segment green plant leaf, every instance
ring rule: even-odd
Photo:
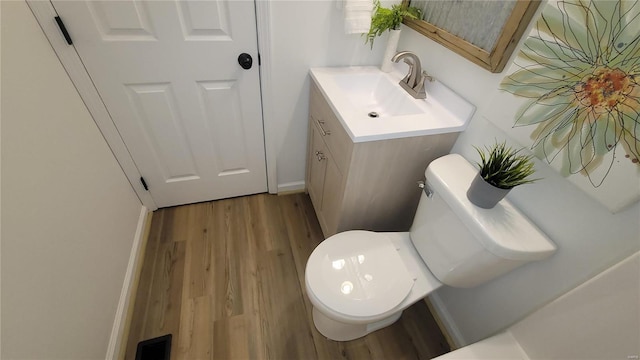
[[[365,36],[365,44],[370,43],[371,48],[373,48],[375,38],[382,35],[385,31],[399,29],[404,17],[415,19],[420,18],[421,14],[420,9],[400,4],[392,5],[391,9],[382,7],[379,0],[374,0],[374,7],[370,30]]]
[[[520,154],[521,149],[516,150],[507,146],[505,142],[497,143],[491,147],[487,147],[483,150],[474,146],[479,155],[481,160],[478,164],[480,168],[480,174],[484,180],[496,187],[504,189],[510,189],[516,186],[536,181],[540,179],[528,179],[535,171],[531,155],[526,155]]]

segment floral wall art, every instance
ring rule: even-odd
[[[545,6],[503,80],[497,93],[484,115],[512,137],[531,150],[536,156],[604,205],[613,213],[637,201],[640,194],[640,1],[609,0],[583,1],[578,0],[550,1]]]

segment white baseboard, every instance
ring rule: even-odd
[[[282,184],[278,184],[278,194],[286,193],[291,192],[299,192],[304,190],[305,188],[305,182],[303,181],[298,181],[294,182],[284,183]]]
[[[452,317],[444,305],[444,303],[436,291],[435,293],[429,294],[429,299],[433,307],[441,321],[451,339],[456,347],[459,348],[468,345],[466,340],[458,328],[455,324]]]
[[[117,360],[119,355],[123,334],[126,324],[127,312],[132,294],[135,275],[140,259],[140,254],[142,246],[144,233],[146,225],[148,210],[145,206],[142,206],[134,238],[130,255],[116,312],[106,355],[106,360]]]

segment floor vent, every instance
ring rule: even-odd
[[[164,336],[142,341],[138,343],[137,348],[135,360],[170,360],[171,346],[171,341],[173,335],[169,334]]]

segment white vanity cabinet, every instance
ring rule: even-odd
[[[354,143],[313,80],[311,81],[306,186],[325,237],[347,230],[360,229],[376,231],[407,231],[411,225],[420,196],[420,190],[416,183],[423,179],[426,167],[432,160],[449,153],[458,135],[457,132]]]

